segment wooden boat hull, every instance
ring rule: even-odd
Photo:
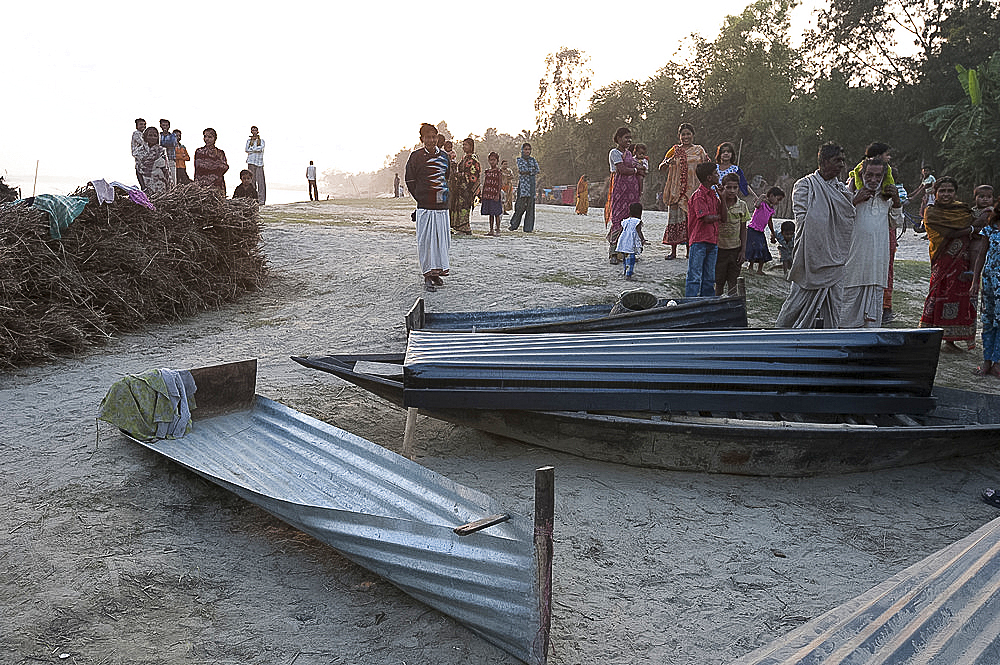
[[[687,471],[762,476],[799,476],[830,475],[897,467],[986,452],[1000,446],[1000,396],[935,386],[932,393],[937,400],[933,411],[919,417],[891,414],[870,416],[852,415],[815,417],[792,413],[753,413],[741,418],[694,414],[637,414],[558,411],[455,409],[419,409],[420,414],[542,447],[586,458],[635,466]],[[401,353],[367,356],[334,356],[293,359],[305,366],[326,371],[382,397],[397,406],[403,407],[402,373],[376,374],[356,371],[356,362],[402,363]]]
[[[381,576],[411,596],[457,619],[475,632],[528,664],[545,664],[551,606],[551,467],[536,471],[536,521],[510,512],[494,499],[448,479],[375,444],[254,394],[255,361],[191,370],[197,386],[194,429],[182,438],[170,440],[132,440],[161,454],[338,550],[348,559]]]
[[[539,308],[526,310],[438,313],[426,312],[424,298],[418,298],[405,317],[406,331],[421,330],[445,332],[545,333],[558,332],[647,331],[682,330],[713,330],[746,328],[748,325],[745,292],[737,296],[694,298],[661,299],[655,308],[613,314],[613,305],[601,304],[556,308]]]

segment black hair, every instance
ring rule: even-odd
[[[143,118],[137,118],[136,117],[135,122],[137,125],[139,122],[146,123],[147,121]]]
[[[468,143],[472,144],[473,148],[475,147],[475,140],[470,137],[466,137],[468,138],[463,139],[462,143],[464,144]]]
[[[240,171],[240,176],[241,180],[244,174],[252,176],[253,175],[248,169],[244,169]]]
[[[637,143],[632,146],[632,151],[634,155],[639,149],[645,150],[648,154],[648,148],[646,144],[639,142],[641,143]]]
[[[203,135],[207,133],[211,133],[217,140],[218,136],[216,130],[210,127],[203,130]]]
[[[521,145],[522,152],[525,147],[531,148],[531,144],[527,142],[526,142]]]
[[[821,145],[818,151],[817,156],[819,163],[829,160],[844,152],[843,147],[831,141]]]
[[[957,181],[954,177],[945,175],[939,178],[935,181],[934,186],[934,190],[936,193],[940,186],[945,183],[949,183],[953,185],[957,192],[959,186]]]
[[[721,143],[717,148],[715,159],[717,163],[721,161],[721,154],[724,148],[728,148],[732,156],[731,161],[733,163],[735,163],[737,154],[735,146],[730,142],[726,141]]]
[[[492,157],[496,157],[499,162],[499,155],[496,151],[492,151],[488,154],[487,159],[488,159]]]
[[[708,161],[710,162],[702,162],[696,165],[696,174],[699,180],[704,184],[709,175],[716,172],[717,166],[714,162]]]
[[[739,183],[740,179],[738,174],[734,172],[728,173],[721,178],[720,184],[724,185],[728,182],[734,182]]]
[[[423,139],[425,132],[433,132],[434,136],[438,134],[437,128],[433,125],[429,123],[422,123],[420,127],[419,134],[421,139]]]
[[[879,142],[873,142],[867,146],[865,153],[866,158],[872,158],[879,157],[890,151],[892,149],[888,144]]]
[[[680,124],[677,131],[678,135],[684,130],[686,129],[692,132],[693,135],[695,132],[693,125],[685,122]]]
[[[790,229],[790,233],[794,236],[795,226],[794,221],[790,220],[785,220],[780,227],[782,235],[787,237],[786,230]]]
[[[613,139],[614,143],[617,144],[619,140],[623,135],[627,134],[631,134],[631,130],[627,127],[622,126],[618,128],[615,133]]]
[[[163,123],[166,122],[169,126],[170,122],[170,121],[164,118],[159,119],[159,123]]]
[[[993,194],[995,188],[989,184],[982,184],[978,186],[973,190],[973,195],[976,196],[981,191],[988,191]]]
[[[641,218],[643,207],[641,203],[637,201],[630,204],[629,206],[628,213],[630,217]]]
[[[778,196],[784,199],[785,193],[780,187],[775,186],[770,188],[769,188],[765,194],[766,197],[774,196]]]

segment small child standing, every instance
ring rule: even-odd
[[[771,187],[757,204],[747,231],[747,240],[746,259],[752,272],[754,263],[758,264],[757,274],[764,275],[764,264],[774,259],[770,253],[764,233],[765,227],[770,230],[772,240],[777,240],[772,221],[776,208],[785,196],[784,191],[777,187]]]
[[[641,218],[643,209],[641,202],[635,202],[629,205],[629,217],[622,221],[622,231],[619,236],[616,251],[625,255],[623,262],[624,268],[623,277],[630,282],[633,278],[634,268],[638,254],[642,252],[643,246],[646,241],[643,234]]]
[[[730,295],[737,295],[737,285],[745,254],[747,222],[752,214],[746,204],[739,196],[740,178],[738,174],[731,172],[722,177],[720,182],[722,202],[727,208],[727,220],[719,224],[718,241],[718,251],[715,272],[715,296],[722,296],[726,291]]]
[[[784,275],[786,278],[791,266],[793,245],[795,229],[795,223],[791,220],[787,220],[781,223],[780,231],[777,235],[775,240],[778,245],[780,258]]]
[[[503,175],[499,167],[499,154],[493,150],[488,156],[489,168],[484,171],[482,188],[480,196],[482,202],[480,214],[489,217],[490,229],[487,235],[494,236],[500,236],[500,219],[503,213],[503,206],[501,198]]]

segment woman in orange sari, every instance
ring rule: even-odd
[[[579,180],[576,189],[576,214],[580,215],[584,215],[588,214],[589,206],[589,184],[587,175],[583,174]]]
[[[710,161],[710,157],[701,145],[692,144],[695,134],[693,126],[688,123],[682,123],[678,130],[679,143],[668,150],[663,161],[659,166],[660,171],[667,171],[667,178],[662,195],[663,203],[668,206],[668,222],[662,243],[671,246],[671,252],[665,259],[676,259],[677,244],[687,244],[687,219],[688,199],[701,186],[695,170],[699,163]]]
[[[974,255],[982,247],[982,238],[976,234],[971,208],[956,199],[958,182],[948,175],[936,180],[934,187],[935,202],[925,209],[924,222],[929,242],[931,273],[929,291],[920,321],[920,327],[939,327],[944,329],[943,338],[949,348],[957,349],[955,341],[966,341],[970,350],[975,348],[976,322],[975,302],[972,298]]]

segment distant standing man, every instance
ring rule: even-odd
[[[424,280],[425,290],[433,292],[445,284],[442,277],[449,274],[450,229],[448,180],[452,166],[451,161],[447,153],[437,145],[438,132],[434,125],[422,123],[419,132],[423,147],[411,153],[406,164],[404,178],[408,190],[416,201],[417,208],[414,214],[419,264]]]
[[[143,151],[146,144],[143,135],[148,123],[142,118],[135,118],[135,130],[132,135],[131,142],[131,153],[134,157],[139,153]],[[138,158],[136,157],[135,171],[138,183],[141,189],[145,190],[145,184],[141,172]]]
[[[251,126],[250,130],[251,134],[246,143],[245,150],[247,154],[247,161],[248,169],[253,176],[253,180],[257,191],[259,204],[264,206],[266,197],[266,188],[263,159],[264,148],[265,146],[264,142],[259,135],[259,129],[255,126]]]
[[[778,315],[776,328],[814,328],[820,318],[823,329],[839,328],[844,302],[844,288],[846,277],[846,264],[850,250],[856,214],[852,195],[840,178],[847,162],[842,147],[833,143],[826,143],[820,147],[818,154],[818,170],[796,182],[792,192],[792,206],[796,227],[791,267],[787,278],[792,282],[790,291]]]
[[[400,181],[399,174],[395,172],[394,177],[394,182],[393,186],[394,190],[394,198],[398,198],[401,196],[400,187]]]
[[[176,156],[177,138],[170,130],[170,121],[166,119],[159,119],[160,130],[160,145],[164,147],[166,152],[168,164],[175,165]],[[175,187],[177,183],[176,176],[176,168],[169,168],[170,181],[169,186],[171,188]]]
[[[522,147],[521,156],[517,158],[519,177],[516,202],[513,215],[509,227],[511,231],[516,230],[520,225],[523,216],[524,222],[524,232],[529,233],[533,232],[535,217],[535,192],[536,188],[535,177],[540,171],[539,165],[536,159],[531,156],[531,143],[524,143]]]
[[[191,180],[186,171],[186,163],[190,160],[190,156],[185,146],[181,143],[182,133],[180,129],[174,129],[173,132],[177,141],[177,146],[175,156],[176,182],[179,184],[189,184]]]
[[[309,201],[319,201],[319,195],[318,195],[316,167],[314,165],[313,161],[310,161],[306,171],[309,193]]]

